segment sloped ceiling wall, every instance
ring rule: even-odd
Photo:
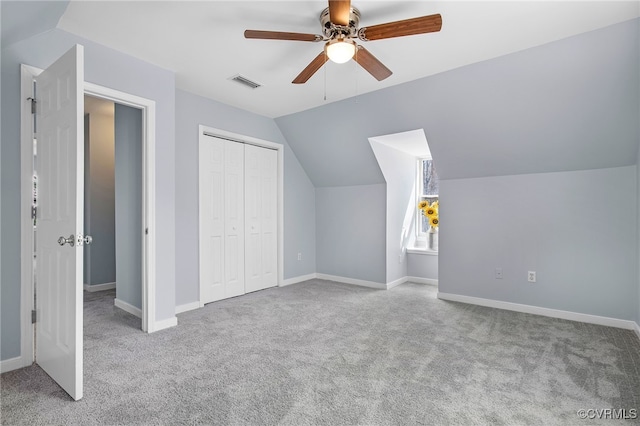
[[[1,32],[2,48],[19,41],[55,28],[67,8],[69,1],[52,1],[3,1],[0,3],[1,13],[6,16],[11,16],[11,19],[6,19],[2,21]]]
[[[527,50],[302,112],[277,118],[276,122],[316,187],[371,184],[385,182],[366,139],[373,136],[423,128],[438,168],[440,179],[449,179],[591,169],[632,165],[636,163],[639,137],[639,19],[612,26]]]

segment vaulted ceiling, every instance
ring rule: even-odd
[[[443,23],[442,32],[366,43],[367,48],[395,72],[380,83],[352,62],[342,65],[330,63],[302,86],[290,82],[322,48],[316,43],[245,39],[242,34],[245,28],[319,33],[317,16],[326,5],[325,1],[143,2],[86,1],[56,2],[2,2],[2,46],[56,27],[113,48],[175,72],[177,88],[268,117],[272,117],[315,187],[383,183],[384,179],[367,142],[370,137],[423,129],[443,179],[576,170],[631,165],[636,162],[640,130],[638,121],[640,1],[457,2],[353,1],[363,14],[361,26],[441,12]],[[228,79],[238,72],[265,85],[253,91]]]
[[[355,0],[351,3],[361,11],[360,27],[438,13],[442,15],[443,23],[441,32],[361,43],[394,72],[392,76],[380,83],[352,61],[341,65],[329,62],[304,85],[295,85],[290,82],[322,49],[322,43],[270,40],[248,40],[243,37],[244,29],[253,29],[321,34],[319,15],[328,3],[321,1],[127,1],[17,2],[28,4],[10,8],[2,7],[14,15],[11,19],[3,19],[11,28],[3,28],[3,43],[29,34],[31,21],[15,11],[36,13],[40,26],[54,26],[176,72],[176,87],[269,117],[278,117],[496,57],[638,17],[638,1],[602,2],[545,1],[541,2],[427,1],[397,1]],[[238,73],[264,85],[252,90],[229,79]],[[34,12],[36,2],[43,5],[39,11]]]
[[[632,165],[636,163],[640,136],[640,57],[640,20],[633,20],[486,61],[470,65],[291,115],[275,118],[276,122],[316,187],[383,183],[384,179],[369,147],[368,138],[419,129],[424,131],[441,179],[449,179],[582,170]]]

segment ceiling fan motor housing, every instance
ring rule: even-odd
[[[357,37],[357,30],[360,19],[360,12],[357,8],[353,7],[350,8],[349,22],[349,26],[338,25],[331,22],[329,8],[327,7],[322,12],[320,16],[320,20],[322,27],[323,35],[328,39],[334,39],[339,37],[346,38]]]

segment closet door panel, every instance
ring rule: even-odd
[[[246,215],[245,220],[245,233],[246,237],[245,260],[245,268],[246,290],[248,292],[255,291],[261,289],[261,230],[260,209],[261,205],[260,182],[261,177],[259,148],[248,144],[245,148],[245,211]]]
[[[224,211],[223,207],[224,195],[224,141],[213,139],[200,146],[200,208],[200,224],[200,282],[201,291],[200,298],[202,303],[207,303],[224,298]]]
[[[245,250],[244,229],[244,213],[245,209],[244,202],[245,197],[244,190],[244,145],[229,141],[225,141],[225,197],[224,201],[225,217],[225,297],[234,297],[245,293],[244,270],[244,254]]]
[[[261,153],[262,159],[261,163],[262,173],[261,185],[262,203],[261,231],[262,235],[262,265],[261,263],[262,271],[263,288],[272,287],[277,285],[277,152],[273,150],[263,149]]]
[[[277,151],[248,145],[245,148],[246,206],[245,231],[246,235],[245,268],[246,288],[247,292],[256,291],[277,285],[277,239],[276,235],[277,225]]]

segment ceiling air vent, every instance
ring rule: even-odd
[[[263,85],[247,78],[239,74],[230,78],[233,81],[235,81],[248,87],[252,89],[260,88]]]

